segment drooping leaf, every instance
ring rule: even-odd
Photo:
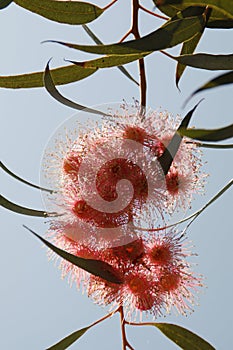
[[[66,349],[82,336],[82,335],[86,333],[86,332],[91,326],[87,327],[86,327],[74,332],[57,343],[50,347],[45,350],[64,350]]]
[[[209,70],[232,70],[233,68],[233,54],[221,55],[217,55],[207,54],[203,53],[178,56],[173,56],[169,54],[166,53],[169,57],[174,59],[180,63],[188,66]]]
[[[104,115],[106,114],[97,110],[93,109],[87,107],[76,103],[66,98],[62,95],[60,93],[56,88],[54,82],[50,73],[49,64],[50,61],[49,61],[46,66],[44,76],[44,85],[49,94],[55,99],[59,102],[71,108],[73,108],[79,110],[83,110],[83,111],[99,115]],[[86,69],[81,68],[84,70]]]
[[[91,30],[88,26],[84,24],[82,27],[86,32],[92,39],[95,43],[99,45],[103,45],[103,44],[99,39]],[[137,85],[139,85],[139,84],[133,77],[126,69],[126,68],[122,66],[118,66],[117,68],[128,78],[132,81]]]
[[[72,63],[80,67],[87,68],[108,68],[118,66],[122,64],[126,64],[144,57],[147,55],[144,53],[137,53],[137,54],[117,55],[111,55],[88,61],[80,62],[75,61],[71,61],[69,60],[68,62]]]
[[[103,13],[103,9],[102,9],[95,5],[90,3],[78,1],[71,1],[41,0],[14,0],[15,3],[25,9],[35,13],[48,19],[56,22],[69,24],[74,25],[82,24],[90,22],[94,20],[98,17]]]
[[[188,125],[195,110],[202,100],[197,103],[193,109],[189,111],[182,121],[179,127],[172,138],[162,155],[158,158],[158,160],[162,168],[165,175],[167,174],[169,170],[175,156],[178,150],[183,137],[183,136],[180,132],[180,130],[186,129]]]
[[[62,258],[66,260],[76,266],[96,276],[98,276],[108,281],[116,284],[120,284],[124,282],[123,281],[118,272],[109,264],[101,260],[87,259],[82,258],[69,253],[55,246],[51,243],[26,226],[24,224],[23,226],[40,240],[49,248],[58,255]]]
[[[29,88],[44,87],[43,77],[45,72],[36,72],[32,73],[10,76],[0,76],[0,88],[9,88],[13,89],[24,88]],[[51,70],[51,72],[55,85],[62,85],[67,84],[78,81],[87,77],[96,72],[96,69],[91,68],[89,69],[84,69],[75,65],[68,65],[70,66],[56,68]]]
[[[232,2],[227,0],[225,1],[208,0],[204,1],[193,0],[187,0],[182,1],[170,0],[166,1],[160,0],[153,0],[154,2],[161,11],[168,16],[171,17],[175,16],[177,12],[182,10],[190,6],[209,6],[212,10],[207,26],[209,28],[223,28],[225,29],[233,27],[233,15]]]
[[[202,141],[221,141],[233,137],[233,124],[223,128],[213,129],[188,129],[184,127],[182,127],[178,129],[178,133],[183,136]]]
[[[47,189],[31,183],[23,179],[9,170],[2,162],[0,162],[0,166],[6,173],[14,178],[19,181],[27,185],[40,190],[43,191],[51,193],[55,192],[52,190]]]
[[[172,21],[164,25],[155,31],[139,39],[114,44],[110,45],[82,45],[62,42],[60,41],[51,40],[48,42],[53,42],[58,43],[67,47],[91,53],[113,55],[113,54],[126,55],[128,54],[147,53],[167,48],[172,47],[189,39],[195,35],[203,27],[204,19],[203,15],[184,18]]]
[[[49,213],[44,211],[40,211],[23,207],[16,204],[10,201],[1,195],[0,196],[0,205],[5,208],[16,213],[18,213],[24,215],[32,216],[37,217],[42,217],[46,218],[47,217],[51,217],[58,216],[58,214],[56,213]]]
[[[179,346],[181,349],[186,350],[215,350],[215,349],[212,345],[202,338],[194,333],[185,328],[182,327],[174,324],[164,323],[154,323],[154,326],[159,329],[162,333]]]
[[[232,84],[233,82],[233,71],[231,71],[218,76],[210,81],[203,85],[192,93],[191,97],[195,95],[197,93],[204,90],[217,87],[228,84]]]
[[[0,0],[0,10],[6,8],[9,4],[13,2],[13,0]]]
[[[197,7],[190,7],[185,10],[189,10],[193,15],[198,15],[204,11],[205,10],[205,13],[206,19],[202,29],[197,34],[187,41],[183,42],[181,50],[180,55],[192,54],[196,48],[202,36],[212,10],[207,8],[206,11],[205,8],[196,6]],[[178,88],[179,81],[186,67],[186,66],[178,62],[177,64],[176,71],[176,84]]]
[[[208,148],[221,149],[231,149],[233,148],[233,144],[215,144],[203,143],[195,142],[196,145],[200,147]]]

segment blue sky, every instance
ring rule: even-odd
[[[22,227],[23,223],[42,235],[48,227],[39,219],[18,215],[1,209],[1,296],[0,300],[1,318],[1,329],[0,348],[8,350],[43,350],[70,333],[91,323],[107,313],[108,309],[97,306],[73,286],[71,289],[67,282],[61,280],[59,271],[53,262],[48,262],[45,248]],[[202,214],[189,229],[189,236],[195,246],[195,250],[198,254],[196,271],[204,275],[207,288],[203,288],[199,299],[200,305],[195,307],[195,312],[187,317],[169,315],[165,318],[159,318],[159,322],[177,323],[199,334],[209,341],[218,350],[230,349],[233,345],[231,333],[233,320],[232,297],[233,292],[232,275],[232,222],[231,218],[232,190],[230,190]],[[39,183],[40,164],[44,148],[50,136],[61,123],[72,116],[75,112],[52,99],[44,89],[18,90],[1,89],[0,96],[2,121],[1,134],[1,159],[10,169],[31,182]],[[64,65],[63,58],[80,60],[95,57],[52,44],[39,44],[45,39],[55,39],[83,43],[92,43],[81,27],[64,25],[49,21],[12,4],[0,13],[1,75],[16,74],[43,70],[49,58],[54,57],[50,66]],[[184,115],[201,97],[205,98],[195,113],[191,123],[197,127],[214,128],[230,124],[232,105],[232,87],[227,86],[207,91],[192,99],[184,111],[180,108],[190,93],[211,78],[221,73],[188,68],[180,82],[181,94],[177,89],[174,82],[175,62],[159,53],[155,53],[146,59],[146,70],[148,81],[148,106],[155,109],[160,107],[175,114],[180,113]],[[84,105],[93,106],[125,100],[131,102],[133,97],[139,98],[138,88],[117,70],[113,68],[99,71],[85,80],[62,87],[59,90],[66,96]],[[211,150],[205,149],[203,157],[206,162],[205,169],[209,174],[205,195],[196,199],[193,204],[193,211],[204,204],[230,180],[232,172],[232,161],[231,150]],[[119,40],[130,27],[130,2],[120,2],[89,26],[106,44]],[[120,328],[118,314],[91,330],[69,349],[87,350],[96,348],[117,350],[121,348]],[[39,192],[19,183],[2,172],[1,181],[3,195],[21,205],[38,209],[42,209],[42,200]],[[147,327],[127,328],[129,340],[136,349],[152,350],[156,348],[170,350],[178,348],[155,329]],[[229,43],[233,35],[227,30],[207,30],[197,49],[198,52],[221,53],[230,53]],[[140,17],[141,34],[147,34],[163,22],[143,13]],[[126,65],[130,72],[137,78],[137,63]],[[105,6],[106,1],[95,1],[99,6]],[[146,1],[148,8],[152,9],[152,2]],[[177,48],[170,51],[177,53]]]

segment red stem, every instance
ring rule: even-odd
[[[120,306],[118,310],[118,311],[120,314],[121,325],[122,341],[122,350],[127,350],[128,347],[130,350],[134,350],[134,349],[129,343],[127,340],[125,328],[125,324],[127,324],[129,323],[125,320],[124,315],[123,306]]]

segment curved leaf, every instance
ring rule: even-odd
[[[187,55],[177,56],[179,57],[172,56],[166,53],[168,56],[176,60],[180,63],[188,66],[209,70],[232,70],[233,68],[233,54],[225,55],[215,55],[200,53],[199,54]]]
[[[45,245],[62,258],[66,260],[76,266],[96,276],[98,276],[108,281],[116,284],[120,284],[124,282],[123,281],[118,272],[109,264],[101,260],[87,259],[82,258],[69,253],[55,246],[51,243],[26,226],[24,224],[23,227],[27,229],[29,231],[45,244]]]
[[[181,49],[180,55],[191,54],[193,53],[197,46],[202,36],[209,19],[212,10],[207,8],[205,12],[206,18],[206,20],[204,24],[202,29],[197,34],[187,41],[184,42]],[[176,71],[176,82],[177,88],[180,79],[186,67],[186,66],[178,62],[177,64]],[[205,10],[205,8],[196,6],[197,7],[190,7],[185,10],[189,10],[191,14],[196,15],[198,15]]]
[[[28,10],[46,18],[50,20],[62,23],[70,24],[75,25],[87,23],[93,21],[103,13],[103,9],[102,9],[95,5],[86,2],[76,1],[67,1],[45,0],[13,0],[16,4]]]
[[[66,349],[82,336],[91,326],[87,327],[86,327],[74,332],[57,343],[50,347],[45,350],[64,350]]]
[[[194,129],[180,128],[177,130],[180,135],[195,139],[202,141],[219,141],[227,139],[233,137],[233,124],[223,128],[215,129]]]
[[[158,158],[158,160],[162,168],[165,175],[167,174],[169,170],[175,156],[178,150],[183,137],[183,136],[180,132],[180,130],[186,129],[188,125],[195,110],[202,100],[201,99],[194,107],[191,111],[189,111],[182,121],[179,127],[172,138],[162,155]]]
[[[168,16],[171,17],[175,16],[177,12],[182,10],[190,6],[209,6],[212,10],[210,18],[207,24],[207,28],[233,28],[233,10],[232,1],[231,4],[228,0],[224,1],[209,0],[205,1],[191,0],[154,0],[155,6],[156,4],[161,11]]]
[[[226,73],[220,75],[203,85],[192,93],[191,97],[195,95],[197,93],[204,90],[217,87],[228,84],[232,84],[233,82],[233,71]]]
[[[186,350],[215,350],[215,348],[210,344],[202,338],[194,333],[185,328],[182,327],[174,324],[164,323],[154,323],[154,326],[157,328],[165,335],[171,340],[178,345],[181,349]]]
[[[18,213],[24,215],[32,216],[37,217],[47,217],[58,216],[58,214],[56,213],[50,213],[27,208],[20,206],[10,201],[1,195],[0,196],[0,205],[5,208],[16,213]]]
[[[0,0],[0,10],[6,8],[9,4],[13,2],[13,0]]]
[[[73,61],[68,60],[68,62],[72,63],[80,67],[87,68],[108,68],[123,65],[121,64],[126,64],[144,57],[148,54],[145,53],[137,53],[137,54],[117,55],[111,55],[88,61],[81,62]]]
[[[84,24],[82,27],[83,27],[83,28],[86,32],[92,39],[96,44],[100,44],[101,45],[103,44],[91,30],[88,26]],[[118,66],[117,68],[128,78],[132,81],[137,85],[139,86],[139,84],[126,69],[122,66]]]
[[[23,179],[12,172],[1,162],[0,161],[0,166],[6,173],[14,178],[19,181],[27,185],[40,190],[43,191],[50,192],[48,193],[52,193],[55,191],[47,189],[31,183]]]
[[[34,72],[36,73],[31,73],[19,75],[11,76],[0,76],[0,87],[5,88],[17,89],[20,88],[29,88],[44,87],[43,77],[45,72]],[[56,68],[51,70],[51,73],[53,77],[54,83],[57,85],[62,85],[67,84],[81,80],[93,74],[97,70],[92,68],[88,69],[84,69],[75,65],[68,65],[70,66]]]
[[[106,54],[111,55],[115,54],[120,55],[130,54],[145,53],[147,54],[154,51],[160,50],[174,46],[189,39],[195,35],[203,27],[204,19],[203,15],[200,16],[184,18],[172,21],[164,25],[155,31],[139,39],[114,44],[110,45],[82,45],[62,42],[53,40],[48,40],[51,42],[58,43],[67,47],[87,52],[99,54]]]
[[[49,94],[55,99],[59,102],[71,108],[73,108],[79,110],[83,110],[83,111],[99,115],[105,115],[104,113],[97,110],[92,109],[82,105],[76,103],[66,98],[62,95],[60,93],[56,88],[53,80],[51,76],[49,66],[49,61],[46,66],[45,72],[44,75],[44,85]]]

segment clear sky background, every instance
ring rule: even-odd
[[[52,263],[47,261],[46,249],[22,227],[23,223],[42,235],[47,228],[42,219],[23,216],[1,209],[0,261],[1,271],[0,306],[0,348],[6,350],[43,350],[72,332],[89,324],[106,314],[109,309],[99,307],[81,293],[60,278],[60,272]],[[190,228],[189,235],[199,256],[195,260],[198,264],[196,270],[204,275],[207,286],[200,295],[200,306],[195,307],[195,312],[187,317],[173,315],[158,319],[159,322],[177,323],[197,333],[209,341],[217,350],[227,350],[233,348],[232,331],[233,318],[232,297],[233,293],[232,274],[232,248],[233,244],[232,213],[232,190],[230,190],[202,214]],[[27,90],[0,90],[1,122],[1,159],[12,171],[32,182],[39,183],[40,163],[44,148],[50,136],[63,121],[73,115],[75,111],[58,103],[49,96],[43,88]],[[17,74],[43,70],[49,58],[53,57],[51,67],[64,65],[63,58],[80,60],[96,57],[52,44],[40,44],[42,40],[53,39],[82,43],[93,43],[81,27],[58,24],[40,17],[12,4],[0,13],[0,75]],[[173,61],[159,53],[155,53],[146,58],[146,69],[148,81],[148,106],[155,109],[160,107],[175,114],[180,113],[184,115],[202,97],[206,97],[192,118],[192,124],[198,127],[213,128],[228,125],[232,120],[232,87],[228,86],[207,91],[192,99],[185,111],[180,108],[190,93],[207,81],[221,73],[188,68],[180,82],[181,94],[177,89],[174,81],[175,65]],[[132,97],[139,98],[138,88],[115,68],[99,71],[85,80],[58,88],[64,95],[84,105],[91,106],[113,102],[132,101]],[[202,206],[228,182],[232,175],[232,150],[209,150],[204,150],[205,168],[209,175],[205,196],[196,199],[193,205],[193,210]],[[131,23],[130,10],[131,1],[120,1],[89,26],[105,43],[111,43],[120,39],[129,28]],[[86,350],[94,349],[109,350],[121,350],[121,340],[118,314],[92,329],[70,348]],[[1,172],[1,190],[4,196],[17,203],[31,208],[42,209],[42,202],[40,192],[24,185]],[[170,350],[178,348],[156,329],[149,327],[127,327],[128,339],[136,350],[166,349]],[[198,52],[222,53],[230,53],[233,32],[226,30],[207,30],[198,47]],[[162,21],[141,12],[140,21],[141,35],[146,34],[160,26]],[[137,63],[126,65],[130,72],[137,78]],[[142,3],[152,10],[153,2],[149,0]],[[107,2],[103,0],[95,1],[98,6],[104,6]],[[176,48],[170,52],[178,53]]]

